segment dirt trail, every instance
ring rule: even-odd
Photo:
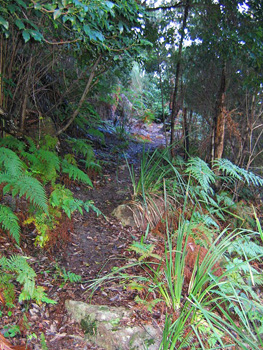
[[[152,142],[142,143],[144,142],[131,141],[126,149],[122,150],[123,141],[121,141],[112,133],[105,133],[106,148],[102,150],[97,150],[97,155],[100,161],[105,161],[107,165],[103,167],[103,177],[94,182],[94,188],[90,190],[83,190],[79,188],[74,192],[81,200],[93,200],[96,207],[99,208],[106,217],[101,216],[97,217],[95,213],[86,213],[82,216],[75,218],[74,240],[69,246],[66,253],[65,260],[67,268],[71,271],[82,275],[84,279],[88,279],[95,278],[101,270],[105,273],[115,266],[118,259],[122,259],[122,252],[131,244],[134,239],[142,234],[138,229],[122,226],[119,221],[112,216],[112,212],[118,205],[130,200],[132,191],[130,177],[126,160],[138,170],[140,165],[140,158],[143,150],[152,151],[157,147],[164,144],[165,140],[159,124],[152,124],[141,129],[134,127],[132,131],[134,134],[146,136]]]

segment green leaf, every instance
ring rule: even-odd
[[[17,3],[26,9],[27,9],[27,7],[26,3],[22,0],[15,0]]]
[[[113,2],[109,1],[105,1],[105,5],[111,10],[115,5]]]
[[[34,6],[35,9],[37,10],[41,10],[41,5],[39,3],[35,3]]]
[[[89,26],[90,25],[85,24],[83,27],[83,29],[86,35],[90,36],[91,30]]]
[[[124,23],[120,22],[118,24],[118,29],[119,27],[120,34],[122,34],[124,29],[123,24]]]
[[[28,30],[23,30],[22,35],[24,39],[25,43],[29,41],[30,39],[30,35]]]
[[[25,26],[23,22],[19,19],[18,18],[15,22],[16,25],[20,30],[25,29]]]
[[[58,19],[61,15],[62,14],[62,10],[60,9],[56,9],[53,14],[53,16],[54,20]]]
[[[17,6],[13,5],[14,4],[10,4],[7,6],[8,12],[9,10],[11,14],[15,13],[17,10],[18,9]],[[1,8],[0,11],[1,13]]]
[[[34,40],[41,42],[43,38],[42,34],[38,31],[36,30],[30,30],[30,34]]]
[[[7,31],[9,27],[9,22],[5,20],[1,15],[0,18],[0,25],[2,25]]]

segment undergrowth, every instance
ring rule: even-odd
[[[71,154],[67,154],[61,157],[57,150],[58,140],[47,135],[38,145],[29,137],[24,142],[11,136],[0,139],[0,194],[1,198],[0,211],[0,234],[8,234],[21,253],[12,255],[10,251],[0,257],[0,317],[8,315],[18,302],[25,305],[31,301],[38,303],[56,303],[46,295],[44,287],[36,285],[36,273],[30,265],[30,258],[23,256],[23,251],[20,246],[22,237],[24,243],[33,238],[35,246],[39,248],[47,248],[51,253],[54,245],[62,245],[67,238],[71,225],[71,220],[73,213],[93,210],[98,215],[102,214],[92,201],[83,201],[74,197],[72,191],[60,182],[64,175],[67,179],[67,184],[72,185],[79,182],[88,187],[92,187],[92,181],[85,169],[91,167],[96,167],[96,172],[100,170],[90,145],[82,141],[79,145],[79,151],[75,149]],[[80,276],[63,269],[62,274],[64,283],[80,281]],[[79,164],[78,159],[79,152],[85,157],[85,168]]]
[[[188,349],[260,349],[263,345],[263,311],[261,293],[263,286],[261,263],[263,255],[262,240],[263,236],[260,223],[258,202],[254,201],[254,207],[250,207],[248,200],[237,189],[247,186],[256,193],[258,187],[263,185],[263,178],[238,167],[224,159],[216,161],[212,168],[199,158],[190,158],[186,163],[182,158],[171,159],[167,149],[163,152],[156,151],[152,154],[143,154],[139,176],[135,176],[133,168],[129,167],[133,188],[133,203],[144,215],[144,220],[149,218],[152,210],[149,204],[151,199],[156,202],[158,197],[163,200],[158,224],[152,228],[152,233],[158,234],[161,238],[152,244],[148,229],[140,242],[134,242],[130,247],[132,258],[127,264],[119,268],[114,268],[112,272],[93,281],[91,287],[94,293],[99,286],[105,286],[109,283],[119,283],[122,287],[136,293],[134,299],[140,306],[152,312],[165,314],[163,335],[159,350]],[[150,225],[153,221],[147,220]]]

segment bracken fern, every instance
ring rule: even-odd
[[[236,181],[237,180],[242,181],[248,184],[249,185],[251,184],[255,186],[263,186],[263,179],[259,176],[255,175],[255,174],[237,166],[227,159],[219,159],[214,161],[215,166],[224,174],[226,175],[228,180]]]

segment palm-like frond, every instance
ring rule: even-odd
[[[70,164],[64,159],[62,162],[62,172],[68,174],[68,175],[71,179],[80,181],[92,187],[93,187],[92,183],[88,175],[74,165]]]
[[[21,151],[25,149],[26,148],[26,144],[25,143],[10,135],[4,138],[0,138],[0,146],[8,147],[10,149]]]
[[[5,206],[0,204],[0,224],[4,230],[5,230],[9,231],[10,235],[14,238],[17,243],[18,244],[19,244],[20,238],[20,227],[18,223],[18,218],[9,207]]]
[[[34,205],[38,207],[47,213],[48,211],[48,207],[46,194],[43,185],[36,179],[31,176],[23,175],[25,176],[22,176],[12,183],[12,195],[14,196],[18,195],[21,197],[25,195],[26,199],[30,199],[28,200]]]
[[[213,190],[211,186],[211,184],[215,183],[216,179],[216,177],[214,173],[210,168],[207,163],[202,160],[198,157],[193,157],[195,158],[190,158],[188,162],[187,163],[187,167],[185,171],[185,172],[191,176],[199,183],[203,190],[207,193],[213,194]]]
[[[260,176],[256,175],[255,174],[237,166],[227,159],[218,159],[214,161],[215,166],[217,166],[220,171],[225,174],[229,178],[226,180],[230,180],[234,181],[237,180],[245,182],[249,185],[251,184],[255,186],[263,186],[263,180]]]
[[[91,145],[86,142],[88,141],[81,139],[77,139],[71,138],[68,142],[72,147],[74,151],[77,155],[80,154],[86,157],[92,150],[93,152]]]
[[[25,166],[18,156],[17,157],[16,153],[9,149],[2,147],[0,147],[0,166],[1,170],[6,172],[11,178],[15,178],[21,175]]]
[[[48,167],[48,171],[49,170],[53,168],[58,171],[60,170],[60,160],[57,154],[51,151],[40,149],[38,153],[38,158]]]

